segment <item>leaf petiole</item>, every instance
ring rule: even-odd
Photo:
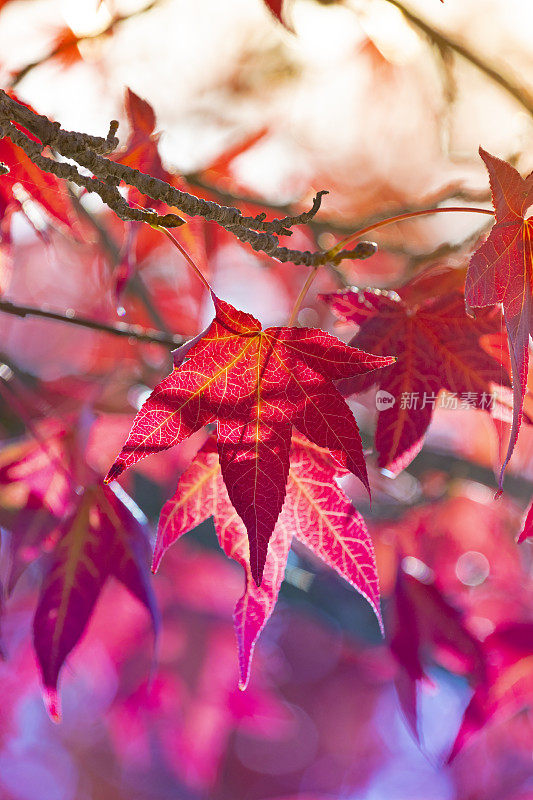
[[[212,290],[211,287],[199,268],[191,257],[174,236],[168,229],[159,226],[155,224],[148,223],[154,229],[160,231],[166,235],[185,258],[203,284],[211,294]]]
[[[351,234],[340,241],[327,254],[329,258],[333,259],[345,245],[350,243],[371,231],[385,226],[394,223],[421,216],[438,213],[457,212],[464,212],[484,214],[494,216],[494,211],[492,210],[475,207],[465,207],[461,206],[455,207],[451,206],[449,207],[437,207],[423,210],[408,212],[373,223]]]
[[[466,212],[482,214],[494,216],[494,211],[492,210],[475,207],[437,207],[418,211],[408,212],[371,224],[351,234],[340,241],[332,248],[327,253],[328,258],[333,260],[344,247],[346,245],[374,230],[390,224],[399,222],[413,218],[431,214],[449,212]],[[313,267],[306,280],[292,310],[288,323],[289,326],[294,325],[296,318],[306,294],[315,278],[322,263]]]

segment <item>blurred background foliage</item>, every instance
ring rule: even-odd
[[[164,620],[155,664],[147,614],[118,583],[107,584],[86,634],[63,670],[64,722],[56,727],[45,714],[31,642],[31,621],[45,553],[39,545],[22,554],[24,573],[2,609],[0,679],[0,795],[3,800],[246,800],[405,800],[525,800],[533,796],[531,545],[514,545],[533,480],[532,428],[523,427],[502,500],[494,503],[494,468],[504,451],[509,425],[469,408],[436,411],[424,449],[411,466],[394,480],[371,467],[372,510],[353,480],[344,487],[367,520],[376,546],[387,635],[382,642],[372,612],[348,586],[304,552],[292,551],[279,604],[258,645],[249,690],[240,693],[231,613],[242,588],[241,572],[219,552],[211,523],[205,523],[170,551],[153,583]],[[123,0],[5,0],[0,3],[0,80],[24,100],[70,129],[105,135],[110,118],[119,118],[121,144],[135,144],[136,124],[124,101],[129,87],[155,111],[157,135],[147,135],[169,174],[192,192],[255,212],[306,208],[317,189],[328,189],[319,218],[292,236],[291,247],[324,248],[370,221],[439,203],[490,205],[486,174],[476,152],[479,145],[510,161],[524,174],[533,169],[533,5],[527,0],[400,0],[286,0],[282,26],[260,0]],[[19,186],[18,204],[0,248],[0,289],[13,301],[115,323],[122,320],[185,335],[197,334],[212,316],[208,298],[177,252],[156,231],[128,227],[89,196],[71,196],[75,226],[68,234],[34,202],[30,183]],[[168,349],[45,320],[0,318],[0,475],[29,449],[71,437],[53,453],[64,466],[76,451],[82,481],[88,467],[105,474],[147,392],[171,367]],[[334,319],[316,295],[350,284],[391,289],[430,266],[463,269],[487,218],[448,213],[377,230],[378,255],[320,273],[298,317],[301,324],[334,329]],[[256,255],[215,226],[197,222],[177,231],[220,295],[269,324],[284,324],[308,270]],[[152,524],[201,441],[197,439],[140,465],[123,483]],[[33,469],[14,486],[6,479],[0,486],[3,525],[8,528],[37,479]],[[352,406],[370,449],[376,406],[372,393],[357,397]],[[472,697],[478,702],[475,722],[461,719]],[[460,729],[459,753],[446,762]],[[339,324],[334,332],[347,339],[354,332]],[[45,480],[60,480],[48,463]]]

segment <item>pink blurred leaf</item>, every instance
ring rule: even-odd
[[[476,689],[464,714],[461,726],[454,743],[448,760],[452,761],[469,740],[494,718],[505,719],[531,707],[533,700],[533,624],[528,622],[502,625],[486,638],[483,645],[487,666],[487,676]]]
[[[149,579],[147,559],[149,548],[146,527],[135,515],[133,502],[125,496],[126,505],[107,487],[95,486],[85,490],[73,514],[64,521],[43,584],[34,619],[34,644],[43,679],[45,700],[51,717],[58,720],[60,716],[57,682],[62,665],[83,634],[91,616],[95,604],[108,577],[115,576],[145,605],[157,630],[157,612]]]
[[[401,668],[395,679],[401,706],[414,737],[419,740],[417,700],[417,687],[420,682],[431,682],[427,676],[425,667],[429,660],[430,653],[439,660],[439,652],[451,657],[455,665],[468,675],[473,683],[479,682],[485,676],[485,660],[481,644],[466,628],[460,612],[448,603],[434,583],[421,581],[399,568],[395,590],[390,638],[390,649]]]

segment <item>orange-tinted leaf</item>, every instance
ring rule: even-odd
[[[247,136],[228,148],[202,169],[202,174],[210,183],[217,182],[221,180],[227,180],[229,167],[236,158],[249,150],[268,133],[268,128],[264,127]]]
[[[289,467],[289,453],[293,424],[316,445],[330,449],[341,464],[369,486],[358,427],[350,410],[331,381],[345,377],[361,375],[392,362],[391,358],[374,356],[348,346],[321,330],[300,328],[269,328],[263,331],[258,320],[214,296],[216,316],[204,336],[188,351],[186,360],[158,385],[137,416],[125,446],[109,473],[108,479],[115,478],[146,455],[164,450],[182,441],[203,426],[218,420],[218,444],[222,473],[232,504],[246,526],[250,543],[250,563],[254,579],[260,584],[270,538],[283,504]]]
[[[379,465],[396,473],[408,465],[420,450],[435,407],[439,390],[444,389],[455,396],[455,408],[462,404],[488,410],[492,407],[491,383],[509,385],[509,379],[501,364],[481,347],[480,336],[499,330],[500,315],[497,310],[486,312],[473,321],[466,313],[461,293],[453,292],[421,301],[409,284],[402,291],[402,295],[378,291],[350,291],[323,297],[331,308],[340,318],[359,324],[359,331],[351,342],[353,346],[382,355],[393,351],[398,357],[397,363],[373,375],[362,376],[343,381],[339,386],[344,394],[361,391],[376,383],[381,391],[376,398],[379,414],[376,432],[376,445]],[[405,299],[411,292],[416,299],[414,304]]]
[[[6,164],[9,168],[9,173],[0,177],[0,219],[7,215],[7,219],[13,211],[23,210],[32,222],[31,212],[26,209],[25,203],[28,198],[39,204],[49,216],[70,231],[75,223],[74,216],[66,185],[55,176],[41,171],[20,148],[15,145],[7,138],[0,138],[0,161]],[[30,138],[35,139],[25,131]]]
[[[480,148],[480,154],[489,172],[496,221],[487,239],[472,256],[466,280],[465,293],[467,304],[471,307],[482,307],[502,303],[509,341],[513,380],[513,421],[508,449],[500,474],[500,488],[505,468],[512,454],[520,428],[527,377],[529,354],[529,337],[533,328],[532,309],[533,217],[525,217],[533,201],[533,172],[525,179],[508,163],[497,158]]]
[[[364,521],[334,480],[342,472],[326,450],[315,446],[301,436],[294,435],[292,446],[286,499],[269,543],[261,586],[256,585],[250,568],[248,540],[245,527],[232,506],[223,480],[213,439],[206,443],[191,466],[181,477],[176,494],[163,508],[160,519],[153,568],[157,569],[164,553],[174,541],[208,517],[213,516],[219,542],[226,554],[241,564],[245,572],[245,591],[235,607],[234,620],[238,643],[241,688],[245,688],[248,682],[253,651],[260,633],[271,615],[277,600],[293,535],[337,572],[368,600],[380,622],[379,593],[373,547]]]
[[[68,25],[58,30],[54,38],[51,50],[51,58],[57,59],[60,63],[62,67],[69,67],[81,59],[81,53],[79,48],[80,38]]]

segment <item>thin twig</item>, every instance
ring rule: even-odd
[[[0,312],[23,318],[27,316],[38,317],[71,324],[101,332],[132,339],[139,342],[158,344],[167,347],[174,348],[183,344],[186,338],[178,335],[171,336],[161,331],[145,329],[140,326],[119,322],[114,325],[104,323],[78,316],[74,314],[48,311],[37,307],[23,305],[0,299]]]
[[[494,216],[494,210],[470,207],[439,207],[397,215],[376,223],[373,223],[360,230],[355,231],[339,242],[327,252],[329,256],[334,263],[338,263],[339,254],[347,250],[341,250],[343,245],[350,243],[354,240],[376,229],[411,219],[417,218],[423,216],[441,213],[456,213],[463,212]]]
[[[505,75],[495,69],[479,55],[474,53],[461,43],[456,41],[441,31],[435,29],[409,9],[404,6],[400,0],[386,0],[402,12],[405,18],[421,31],[441,50],[449,48],[476,67],[502,88],[527,110],[529,114],[533,116],[533,97],[525,87],[515,82],[509,74]]]
[[[398,215],[419,211],[453,200],[468,202],[477,202],[490,201],[491,195],[487,189],[477,190],[470,190],[465,188],[462,182],[454,181],[443,186],[438,191],[426,196],[419,202],[415,204],[404,205],[392,204],[377,213],[356,219],[341,222],[328,217],[314,218],[307,223],[308,227],[317,233],[326,232],[345,234],[389,218],[391,214]],[[255,196],[234,193],[206,180],[202,173],[193,173],[182,176],[187,184],[210,193],[225,203],[232,204],[254,205],[268,209],[273,212],[289,215],[294,212],[291,204],[280,204]]]

